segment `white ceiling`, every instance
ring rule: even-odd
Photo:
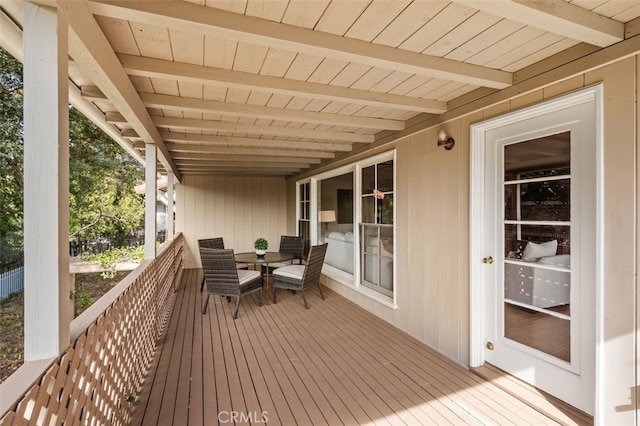
[[[317,0],[83,1],[44,1],[60,10],[70,29],[70,80],[85,102],[106,119],[111,134],[131,152],[143,158],[145,142],[158,145],[161,168],[172,169],[178,177],[190,174],[272,175],[287,176],[341,156],[405,128],[407,120],[415,122],[441,114],[465,99],[473,100],[514,84],[527,68],[553,56],[575,58],[577,52],[591,52],[623,41],[630,34],[629,27],[640,14],[640,1],[562,0],[531,1],[527,0]],[[0,2],[4,22],[12,21],[19,30],[22,21],[20,2]],[[10,48],[3,25],[0,42]]]

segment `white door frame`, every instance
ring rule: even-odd
[[[485,235],[485,219],[484,215],[485,193],[484,189],[486,132],[507,125],[586,102],[594,102],[596,110],[596,234],[596,271],[595,284],[596,288],[595,337],[596,350],[595,369],[595,378],[596,392],[594,404],[595,412],[594,419],[597,419],[602,398],[598,388],[604,369],[601,362],[603,315],[602,303],[603,281],[603,231],[604,227],[603,200],[603,88],[601,84],[553,99],[531,107],[509,113],[471,126],[470,217],[470,367],[477,367],[483,365],[485,361],[484,353],[486,322],[486,305],[484,291],[486,285],[484,270],[487,266],[481,259],[493,253],[485,253],[484,245]]]

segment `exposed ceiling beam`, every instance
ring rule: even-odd
[[[250,155],[222,154],[211,155],[207,153],[177,153],[173,156],[176,161],[207,162],[219,160],[224,161],[254,161],[267,163],[273,162],[297,163],[302,162],[312,164],[318,164],[323,160],[319,158],[307,157],[270,156]]]
[[[208,120],[153,116],[153,120],[156,126],[166,128],[209,130],[227,132],[252,134],[253,135],[267,135],[279,137],[289,137],[310,139],[330,141],[352,143],[372,143],[375,139],[374,135],[352,133],[315,130],[309,130],[296,128],[259,125]]]
[[[335,154],[331,152],[321,151],[301,151],[281,149],[248,148],[224,147],[196,145],[192,145],[169,143],[165,145],[171,152],[187,152],[198,153],[243,155],[268,156],[283,156],[303,158],[307,157],[324,158],[334,158]]]
[[[188,170],[183,173],[184,175],[199,176],[205,176],[209,175],[216,176],[228,176],[239,177],[243,176],[248,177],[262,177],[260,176],[269,177],[284,177],[293,174],[279,171],[263,171],[258,169],[254,171],[188,171]]]
[[[272,140],[268,139],[250,138],[232,137],[209,135],[189,134],[169,132],[160,132],[164,142],[191,143],[214,146],[215,145],[219,146],[256,147],[275,148],[298,149],[336,151],[342,151],[347,152],[352,150],[351,144],[343,144],[301,141],[289,141],[274,139]]]
[[[198,162],[183,160],[185,161],[176,161],[177,166],[182,169],[188,168],[193,169],[205,168],[213,166],[225,166],[230,164],[247,167],[261,167],[267,165],[273,167],[299,169],[308,168],[311,164],[302,162],[298,163],[276,162],[252,161],[233,161],[235,162],[216,160]]]
[[[409,111],[415,111],[439,114],[446,111],[446,103],[438,101],[343,87],[300,81],[250,73],[203,66],[124,54],[117,55],[128,74],[138,76],[182,81],[187,82],[248,90],[255,90],[263,92],[320,99],[330,101],[336,101],[383,108],[391,108]]]
[[[24,62],[23,53],[23,35],[21,26],[11,18],[12,17],[0,8],[0,45],[10,54],[20,62]],[[13,4],[9,3],[10,6],[16,6],[20,4],[14,1]],[[23,12],[19,9],[17,10],[21,13]]]
[[[94,86],[82,86],[81,93],[82,97],[89,101],[109,101],[107,97],[102,92],[98,87]]]
[[[509,73],[428,55],[411,52],[395,48],[285,24],[185,2],[113,1],[89,2],[92,13],[155,25],[163,25],[173,29],[235,40],[243,42],[337,59],[414,74],[451,80],[468,84],[498,88],[504,88],[512,85],[512,75]]]
[[[494,0],[490,1],[484,0],[453,0],[469,7],[517,22],[535,27],[576,40],[602,47],[606,47],[624,40],[624,24],[563,0]]]
[[[257,172],[272,171],[293,173],[294,172],[298,172],[302,169],[291,167],[274,167],[270,165],[260,165],[246,166],[234,164],[228,164],[225,166],[216,166],[197,168],[199,167],[182,167],[181,170],[184,171],[188,170],[191,171],[239,171],[251,172],[249,171]]]
[[[125,129],[121,131],[121,136],[128,139],[138,141],[142,141],[143,139],[139,136],[135,130],[131,129]]]
[[[115,124],[123,125],[128,123],[127,121],[120,113],[116,112],[106,112],[105,115],[105,119],[108,123]]]
[[[212,112],[245,117],[252,117],[291,121],[352,127],[358,127],[385,130],[403,130],[405,126],[403,121],[377,118],[359,117],[311,111],[304,111],[245,104],[228,103],[217,101],[149,93],[140,93],[141,99],[148,108],[170,109],[193,112]]]
[[[63,0],[58,2],[58,10],[69,25],[69,54],[81,67],[86,76],[95,81],[100,89],[113,103],[127,121],[147,143],[153,143],[157,146],[159,153],[159,158],[165,169],[173,172],[177,180],[180,181],[180,173],[176,168],[146,108],[140,99],[129,77],[122,67],[118,59],[85,2]]]

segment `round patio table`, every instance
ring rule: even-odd
[[[265,284],[265,290],[268,295],[269,279],[269,263],[276,263],[289,261],[294,258],[294,254],[275,252],[266,252],[264,256],[257,256],[255,252],[245,252],[241,253],[236,253],[234,255],[236,263],[244,263],[258,265],[265,265],[265,273],[263,273],[263,281]],[[270,297],[265,297],[265,300],[267,304]]]
[[[235,253],[235,261],[238,263],[242,263],[263,264],[267,265],[270,263],[283,262],[291,260],[295,257],[293,254],[284,253],[276,252],[268,252],[263,256],[257,256],[255,252],[247,252],[243,253]]]

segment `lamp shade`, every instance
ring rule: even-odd
[[[324,211],[319,211],[319,222],[335,222],[336,220],[336,214],[335,210],[322,210]]]

